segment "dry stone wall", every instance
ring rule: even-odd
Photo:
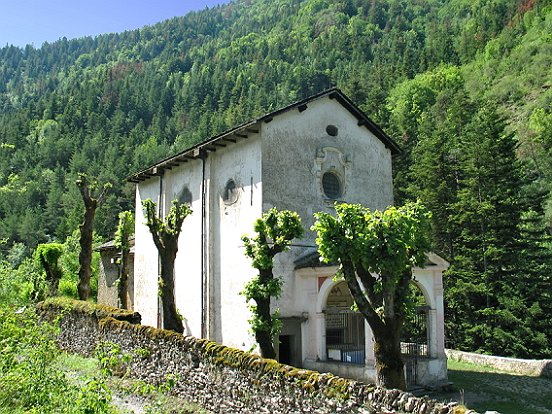
[[[87,355],[99,344],[106,346],[116,344],[126,354],[132,356],[122,369],[135,378],[154,384],[162,384],[170,376],[175,379],[174,393],[217,413],[352,413],[377,414],[381,413],[458,414],[465,412],[454,403],[445,404],[397,390],[389,390],[326,374],[296,368],[209,341],[184,336],[172,332],[139,325],[136,315],[119,310],[113,314],[104,307],[99,311],[90,304],[82,305],[82,302],[69,302],[64,306],[59,303],[42,303],[39,308],[45,318],[52,319],[61,314],[60,348]]]

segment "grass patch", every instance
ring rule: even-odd
[[[63,353],[57,358],[55,363],[56,367],[68,377],[72,383],[79,385],[85,384],[93,378],[103,375],[106,384],[113,394],[112,403],[112,409],[115,414],[210,414],[210,412],[196,405],[183,400],[170,394],[172,386],[171,381],[157,387],[148,384],[142,381],[112,376],[105,377],[106,371],[101,369],[97,358],[87,358],[72,354]]]
[[[453,384],[454,390],[446,393],[442,392],[433,394],[432,397],[445,401],[460,401],[470,408],[482,412],[493,410],[498,411],[502,414],[552,414],[552,379],[515,374],[510,372],[500,371],[488,366],[480,365],[449,359],[448,364],[448,377]]]

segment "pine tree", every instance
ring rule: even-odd
[[[512,134],[505,133],[505,124],[493,106],[487,104],[480,107],[462,137],[460,158],[462,173],[457,202],[452,205],[451,219],[461,230],[457,238],[453,269],[448,274],[450,289],[447,294],[450,311],[462,313],[455,319],[462,319],[467,329],[450,331],[458,347],[500,354],[518,354],[523,347],[520,343],[525,338],[514,338],[508,326],[519,326],[520,322],[512,312],[510,299],[518,293],[516,269],[521,266],[518,253],[520,236],[518,226],[523,211],[521,170],[515,154],[516,143]]]

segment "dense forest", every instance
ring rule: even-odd
[[[339,87],[400,144],[404,151],[395,161],[396,204],[419,197],[433,212],[434,250],[453,264],[445,277],[448,347],[522,357],[548,357],[552,351],[552,126],[552,2],[545,0],[235,0],[228,4],[124,33],[45,43],[39,48],[6,46],[0,49],[0,254],[5,266],[17,268],[39,243],[70,240],[82,217],[82,204],[75,181],[81,171],[113,187],[98,213],[96,230],[99,237],[112,238],[119,211],[133,209],[133,188],[123,178],[149,164],[241,122],[333,86]]]

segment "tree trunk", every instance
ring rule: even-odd
[[[129,251],[126,249],[122,249],[121,254],[120,274],[118,288],[118,294],[122,309],[129,309],[128,285],[128,261]]]
[[[160,250],[161,270],[161,276],[162,282],[161,291],[161,295],[163,314],[163,328],[165,329],[174,331],[179,333],[183,333],[184,329],[181,317],[178,313],[175,302],[174,291],[174,265],[177,249],[166,247],[166,249],[162,254]]]
[[[261,357],[266,358],[275,359],[276,355],[274,348],[270,330],[257,330],[255,333],[255,338],[259,345],[261,352]],[[268,298],[253,298],[257,304],[257,313],[259,318],[265,326],[272,327],[272,318],[270,312],[270,297]]]
[[[49,282],[49,296],[56,296],[58,292],[58,288],[61,277],[61,272],[58,266],[52,265],[42,258],[41,257],[41,262],[45,270],[46,274],[47,281]]]
[[[91,293],[90,282],[92,270],[92,256],[93,234],[93,225],[96,207],[96,203],[90,199],[85,201],[86,209],[85,208],[84,222],[79,226],[80,230],[80,238],[79,242],[81,247],[79,255],[79,273],[78,294],[80,300],[88,300]]]
[[[406,384],[404,370],[404,364],[402,358],[400,344],[400,326],[386,326],[385,330],[373,332],[375,340],[374,349],[376,364],[376,381],[377,385],[390,389],[395,389],[406,390]]]

